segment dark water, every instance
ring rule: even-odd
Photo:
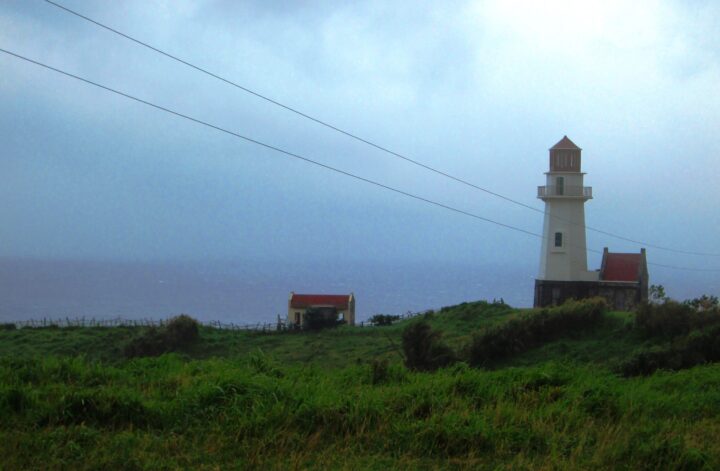
[[[275,322],[278,314],[285,316],[289,291],[320,293],[356,293],[358,319],[363,320],[376,313],[399,313],[429,309],[471,300],[501,298],[514,306],[528,306],[532,304],[533,268],[522,269],[458,264],[418,263],[331,263],[309,264],[248,262],[244,263],[196,263],[168,264],[88,262],[0,259],[0,321],[14,321],[30,319],[76,317],[112,318],[118,316],[131,319],[142,318],[161,318],[180,313],[188,313],[204,321],[213,320],[238,323]]]
[[[169,264],[25,260],[0,258],[0,322],[47,318],[84,317],[97,319],[119,317],[131,319],[153,318],[158,319],[186,312],[201,320],[240,323],[274,322],[279,314],[285,317],[289,292],[322,293],[355,293],[357,301],[357,319],[363,320],[377,313],[398,314],[435,308],[472,300],[502,298],[512,306],[527,307],[532,305],[535,266],[511,267],[456,263],[378,263],[358,262],[301,264],[292,262],[196,263]],[[720,274],[651,270],[651,282],[664,284],[669,295],[677,299],[684,299],[704,294],[718,294]]]

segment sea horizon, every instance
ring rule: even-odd
[[[286,315],[288,297],[291,291],[298,293],[354,293],[356,298],[357,320],[363,321],[375,314],[405,314],[471,301],[501,299],[517,308],[532,306],[533,273],[523,269],[493,266],[479,266],[463,262],[404,261],[356,261],[303,263],[275,261],[107,261],[43,259],[0,257],[0,322],[19,322],[28,320],[77,318],[98,319],[162,319],[184,313],[204,322],[217,321],[236,324],[271,323]]]
[[[376,314],[403,314],[439,308],[464,302],[502,300],[514,307],[525,308],[532,306],[536,266],[507,266],[456,261],[321,261],[315,262],[246,260],[242,261],[109,261],[0,257],[0,322],[19,322],[29,320],[77,318],[96,319],[163,319],[184,313],[204,322],[215,321],[238,324],[273,323],[286,315],[288,297],[291,291],[298,293],[355,293],[358,323]],[[651,283],[664,284],[669,295],[680,300],[715,292],[713,278],[698,272],[667,278],[655,277],[651,266]]]

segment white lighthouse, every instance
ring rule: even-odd
[[[536,284],[536,305],[548,304],[539,301],[539,297],[548,299],[554,304],[565,298],[567,293],[577,291],[572,287],[575,282],[597,281],[599,276],[597,271],[587,271],[587,259],[584,205],[592,196],[592,188],[584,186],[584,174],[581,170],[581,149],[565,136],[549,150],[549,170],[546,174],[546,185],[538,187],[538,197],[545,202],[545,212],[539,274]]]
[[[546,185],[538,187],[538,197],[545,202],[545,213],[539,279],[544,280],[571,281],[593,281],[598,279],[597,272],[587,272],[587,260],[584,205],[592,196],[592,188],[583,186],[584,175],[581,171],[581,149],[565,136],[550,149],[549,170],[546,174]]]
[[[584,174],[581,170],[581,149],[565,136],[549,150],[549,170],[546,174],[546,185],[538,187],[538,198],[545,202],[545,212],[539,274],[535,284],[534,306],[539,307],[559,304],[570,298],[579,299],[602,295],[614,309],[630,309],[639,303],[647,300],[648,284],[648,275],[645,249],[641,249],[640,253],[612,253],[605,247],[600,269],[596,271],[588,271],[585,225],[585,203],[592,198],[592,188],[584,186]]]

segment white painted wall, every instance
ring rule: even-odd
[[[599,279],[599,273],[595,271],[589,272],[587,268],[587,256],[586,243],[584,205],[589,198],[582,196],[584,174],[577,172],[547,172],[546,177],[546,185],[548,189],[548,195],[542,198],[545,202],[546,213],[544,220],[539,279],[544,280],[569,281],[595,281]],[[557,186],[557,177],[564,177],[565,196],[554,196]],[[558,232],[562,233],[562,247],[555,247],[555,236]]]

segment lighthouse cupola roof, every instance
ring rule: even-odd
[[[581,149],[565,135],[562,139],[549,149],[550,159],[550,172],[581,172]]]
[[[550,150],[558,150],[562,149],[569,150],[582,150],[574,143],[565,135],[565,136],[552,147],[551,146]]]

